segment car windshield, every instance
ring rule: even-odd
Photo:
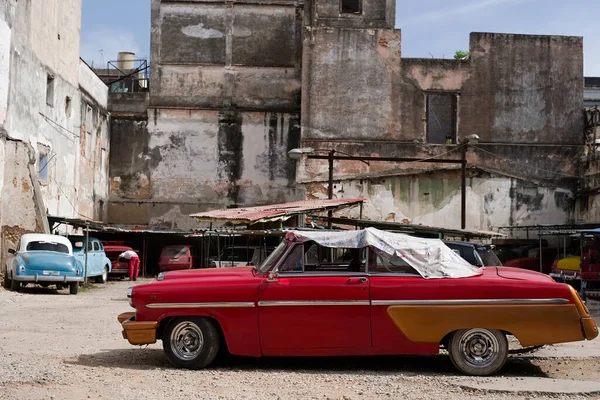
[[[47,241],[32,241],[27,244],[26,249],[28,251],[50,251],[62,253],[69,254],[69,248],[65,244]]]
[[[484,266],[502,266],[503,264],[502,263],[494,252],[490,248],[482,246],[478,247],[477,248],[477,252],[479,255],[482,261]]]
[[[174,246],[172,247],[168,247],[164,248],[162,252],[162,256],[169,257],[180,257],[186,254],[189,247],[185,246]]]
[[[278,245],[268,257],[262,262],[258,268],[262,272],[267,272],[270,268],[283,254],[287,250],[287,245],[285,241]]]

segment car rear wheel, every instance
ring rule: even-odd
[[[11,279],[11,286],[10,286],[12,291],[19,292],[21,288],[21,282],[18,281],[14,279]]]
[[[11,281],[8,276],[8,274],[5,270],[5,272],[3,280],[3,287],[6,289],[10,289],[11,287]]]
[[[220,344],[220,339],[218,331],[212,322],[204,318],[184,317],[186,318],[177,318],[170,322],[165,331],[163,337],[163,348],[167,356],[172,364],[177,367],[191,369],[200,369],[205,367],[211,363],[215,358],[218,352]]]
[[[78,282],[74,282],[69,285],[69,291],[71,295],[76,295],[78,292],[79,287],[79,283]]]
[[[103,272],[101,276],[96,277],[96,283],[100,283],[104,284],[107,282],[108,278],[108,267],[105,266]]]
[[[508,345],[506,337],[503,333],[497,330],[490,330],[479,328],[456,331],[452,336],[448,344],[448,351],[452,362],[457,369],[461,372],[468,375],[486,376],[493,374],[501,369],[505,364],[508,354]]]

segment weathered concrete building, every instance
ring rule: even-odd
[[[302,6],[293,1],[270,2],[248,1],[241,3],[168,2],[152,1],[152,50],[149,106],[147,121],[114,121],[112,139],[114,151],[111,158],[111,199],[109,213],[111,221],[184,227],[196,224],[186,216],[194,212],[240,204],[260,204],[285,201],[299,197],[294,184],[294,165],[286,156],[287,151],[299,145],[300,121]]]
[[[365,156],[460,159],[463,139],[475,133],[481,141],[468,147],[467,229],[485,229],[505,225],[570,222],[574,219],[580,157],[583,153],[583,61],[582,38],[574,37],[472,33],[469,58],[465,60],[402,59],[400,31],[394,28],[395,2],[391,0],[315,0],[309,1],[179,2],[152,0],[152,51],[150,92],[147,114],[112,122],[113,154],[111,158],[111,195],[108,218],[112,221],[186,228],[194,223],[186,217],[192,212],[231,206],[266,204],[301,198],[327,197],[327,161],[305,159],[293,164],[285,155],[288,150],[299,146]],[[397,163],[341,161],[334,165],[334,197],[367,197],[365,216],[372,219],[416,223],[455,228],[460,226],[460,166],[428,163]]]
[[[506,225],[567,222],[574,218],[574,191],[577,186],[577,160],[583,150],[582,134],[583,128],[582,108],[583,68],[582,39],[573,37],[508,35],[504,34],[472,33],[469,60],[400,59],[399,49],[395,46],[396,58],[378,82],[389,76],[389,83],[381,94],[378,87],[355,83],[361,79],[354,79],[343,86],[349,103],[362,96],[390,98],[395,105],[378,118],[380,103],[373,100],[366,106],[337,117],[323,127],[327,114],[337,111],[338,105],[317,98],[329,95],[317,86],[311,92],[311,82],[305,82],[308,101],[320,104],[303,122],[302,147],[333,148],[355,155],[429,158],[433,157],[460,158],[457,144],[471,134],[477,134],[481,140],[477,146],[470,146],[467,156],[469,169],[467,183],[467,228],[482,229]],[[370,218],[460,228],[460,167],[449,165],[445,167],[425,163],[399,164],[373,163],[368,167],[355,161],[335,166],[336,195],[351,196],[365,195],[368,199],[366,213]],[[326,187],[314,181],[326,182],[326,170],[313,159],[300,163],[297,180],[308,184],[308,195],[324,196]],[[346,41],[339,51],[356,56],[367,47],[372,54],[362,60],[378,59],[381,63],[389,58],[389,40],[374,40],[370,46],[352,45],[356,41]],[[341,59],[341,54],[331,54],[331,49],[316,49],[324,59]],[[356,114],[373,123],[357,128]],[[373,61],[363,61],[369,67]]]
[[[0,223],[4,244],[14,244],[19,234],[25,231],[48,231],[47,214],[68,217],[84,217],[97,220],[103,218],[108,192],[108,165],[109,143],[107,104],[107,87],[79,57],[81,13],[81,0],[55,0],[33,1],[0,0]]]

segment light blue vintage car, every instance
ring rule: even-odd
[[[35,283],[46,287],[54,284],[59,291],[69,285],[70,294],[77,294],[80,282],[84,280],[84,272],[82,264],[74,257],[71,243],[66,237],[47,234],[26,234],[21,236],[16,250],[8,249],[9,255],[5,268],[4,286],[18,292],[24,284]]]
[[[86,236],[69,236],[68,238],[72,245],[74,257],[79,261],[84,268],[87,278],[94,278],[97,283],[106,283],[108,276],[112,269],[112,263],[106,255],[102,244],[97,238],[89,237],[87,239],[87,256],[88,260],[86,266]]]

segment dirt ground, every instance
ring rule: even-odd
[[[467,389],[457,383],[466,381],[464,377],[457,374],[446,356],[294,359],[256,359],[229,357],[219,359],[215,365],[203,371],[178,370],[171,367],[163,353],[161,342],[147,347],[133,347],[122,338],[116,316],[121,312],[130,310],[125,294],[130,282],[120,281],[83,290],[76,296],[68,296],[68,290],[60,291],[26,287],[21,294],[0,289],[0,399],[311,399],[476,399],[517,399],[548,398],[540,393],[515,393]],[[513,382],[533,377],[600,382],[600,340],[546,347],[529,355],[511,357],[499,375],[508,389]],[[578,398],[578,395],[556,395],[552,398]],[[485,378],[466,378],[476,385]],[[587,398],[600,398],[600,392]]]

